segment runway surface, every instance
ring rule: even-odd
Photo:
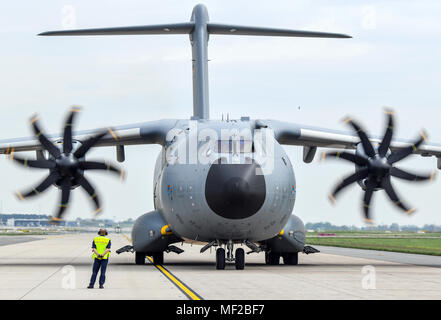
[[[214,261],[214,250],[199,254],[200,246],[183,244],[184,253],[180,255],[173,253],[165,254],[165,263],[163,267],[156,267],[147,261],[146,265],[134,265],[134,253],[115,254],[115,250],[130,243],[122,234],[110,234],[113,252],[109,264],[105,289],[86,289],[91,275],[91,242],[95,234],[89,234],[71,234],[47,236],[39,236],[42,240],[17,243],[0,246],[0,299],[187,299],[191,298],[216,299],[432,299],[441,299],[441,277],[440,258],[372,251],[325,247],[321,247],[322,253],[308,255],[300,254],[298,266],[268,266],[264,264],[263,254],[251,254],[246,256],[247,265],[244,270],[236,271],[233,264],[227,264],[226,270],[215,270]]]
[[[44,239],[44,238],[37,236],[23,236],[10,235],[6,236],[0,236],[0,246],[8,245],[18,243],[33,241]]]

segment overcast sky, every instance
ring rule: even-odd
[[[29,1],[17,0],[0,3],[0,109],[0,135],[2,139],[31,135],[28,118],[38,111],[47,132],[58,132],[63,125],[66,112],[73,103],[84,107],[76,127],[82,129],[167,118],[189,118],[192,113],[191,53],[188,36],[37,37],[39,32],[69,28],[107,27],[184,22],[189,20],[193,6],[200,2],[207,5],[211,21],[237,24],[347,33],[354,39],[313,39],[228,36],[211,35],[209,43],[210,116],[215,120],[228,113],[232,119],[247,115],[252,118],[288,120],[292,122],[344,130],[340,120],[349,114],[358,119],[374,134],[382,134],[385,120],[382,108],[387,105],[396,111],[397,119],[396,137],[414,138],[422,127],[427,128],[432,142],[441,142],[440,111],[441,37],[441,4],[437,1],[267,1],[132,1]],[[354,171],[346,162],[302,163],[301,147],[285,147],[294,165],[298,191],[294,213],[307,222],[329,221],[335,224],[364,225],[361,215],[361,189],[354,185],[341,195],[335,208],[328,203],[327,196],[338,180]],[[101,194],[105,217],[118,219],[134,218],[153,209],[152,194],[152,177],[158,146],[132,146],[126,148],[126,161],[123,165],[129,174],[125,183],[103,173],[87,173]],[[418,210],[414,217],[406,217],[388,201],[383,191],[375,193],[373,214],[378,223],[416,224],[441,223],[440,200],[441,188],[439,179],[433,183],[420,184],[394,181],[399,195]],[[60,196],[55,188],[32,200],[20,202],[11,195],[14,190],[22,190],[40,181],[47,173],[19,167],[1,156],[0,211],[53,213]],[[75,190],[67,218],[90,217],[93,206],[83,191]],[[436,159],[416,157],[400,163],[400,167],[427,173],[436,167]],[[105,158],[115,160],[114,148],[93,149],[89,158]]]

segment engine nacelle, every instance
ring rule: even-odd
[[[264,242],[269,249],[274,252],[302,252],[305,245],[305,236],[306,232],[304,224],[300,218],[292,214],[286,225],[278,235],[272,238],[265,241]]]
[[[174,233],[164,219],[159,211],[152,211],[137,218],[132,229],[132,240],[135,251],[150,254],[156,252],[164,252],[170,244],[177,242],[184,241]]]

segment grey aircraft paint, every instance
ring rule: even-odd
[[[163,163],[160,173],[154,173],[158,177],[155,189],[155,202],[167,221],[175,232],[184,238],[201,241],[208,241],[216,239],[242,241],[246,239],[255,241],[267,239],[276,235],[282,230],[292,212],[295,199],[295,181],[292,166],[283,148],[274,140],[274,154],[272,159],[274,163],[274,168],[271,173],[254,179],[264,180],[265,188],[264,202],[257,211],[245,218],[240,219],[232,218],[226,218],[212,210],[206,197],[207,180],[210,184],[209,173],[213,166],[226,166],[222,169],[230,170],[231,166],[241,166],[247,164],[223,164],[219,165],[217,159],[207,164],[168,164],[163,156],[168,150],[162,152]],[[197,124],[200,132],[206,127],[219,132],[223,129],[240,128],[250,128],[254,123],[247,121],[222,122],[213,120]],[[189,140],[190,130],[182,130],[182,134],[187,138],[178,139],[174,144],[185,143]],[[252,152],[239,154],[245,160],[254,158]],[[230,177],[230,181],[243,176],[237,170],[235,175]],[[229,158],[230,154],[220,152],[220,157]],[[181,128],[188,128],[183,120],[180,124]],[[179,147],[172,143],[166,148]]]

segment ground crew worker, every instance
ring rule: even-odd
[[[93,257],[94,261],[93,266],[93,272],[91,277],[89,286],[86,288],[92,289],[96,280],[97,274],[101,268],[101,271],[99,281],[99,288],[102,289],[104,288],[105,276],[107,266],[109,258],[110,253],[111,243],[110,239],[106,237],[108,233],[105,228],[101,228],[98,232],[98,236],[93,239],[92,245]]]

